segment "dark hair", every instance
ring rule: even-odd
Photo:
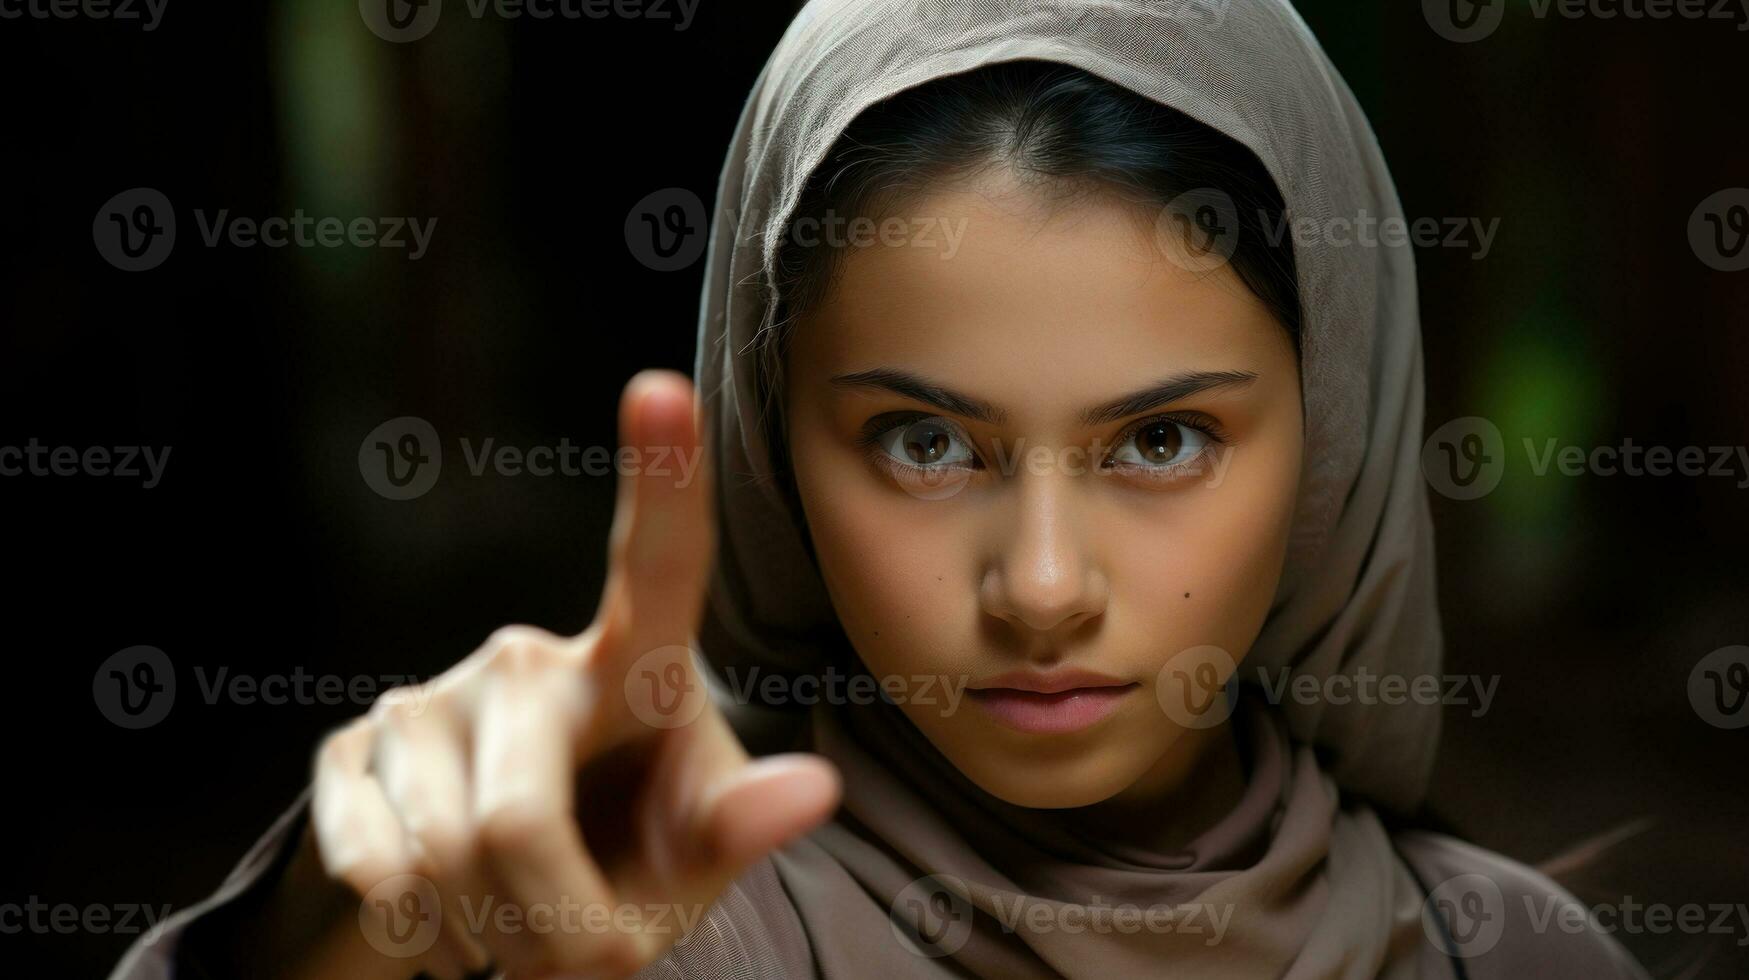
[[[860,113],[839,137],[806,183],[775,257],[776,320],[758,341],[759,388],[775,470],[789,483],[781,393],[784,355],[795,319],[821,302],[832,285],[841,248],[798,242],[796,222],[838,216],[875,217],[936,185],[1006,167],[1030,186],[1054,196],[1114,192],[1155,213],[1186,193],[1219,190],[1232,201],[1237,231],[1228,265],[1285,327],[1298,350],[1300,314],[1292,243],[1265,230],[1280,225],[1284,208],[1281,194],[1257,156],[1237,141],[1180,112],[1074,66],[1041,60],[1018,60],[988,65],[902,91]]]

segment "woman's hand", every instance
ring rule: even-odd
[[[572,975],[621,976],[637,971],[678,939],[752,861],[823,822],[835,808],[841,791],[836,771],[818,757],[797,754],[751,761],[710,699],[689,652],[703,604],[714,544],[712,475],[701,453],[691,383],[675,372],[645,371],[628,383],[620,402],[621,446],[637,448],[639,465],[622,469],[609,549],[610,569],[596,620],[579,637],[560,637],[532,627],[505,627],[452,669],[423,685],[389,692],[364,716],[328,736],[317,756],[310,836],[324,877],[348,888],[352,931],[307,944],[302,976],[460,977],[492,963],[516,980]],[[686,481],[673,453],[700,454],[693,480]]]

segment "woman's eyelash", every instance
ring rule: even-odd
[[[1228,436],[1218,420],[1201,412],[1191,411],[1182,411],[1162,414],[1142,419],[1127,426],[1113,442],[1113,446],[1122,446],[1137,433],[1150,426],[1162,422],[1171,422],[1199,432],[1208,438],[1211,443],[1218,445],[1226,445],[1229,441]]]

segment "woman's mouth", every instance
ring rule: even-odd
[[[1001,722],[1019,731],[1035,734],[1065,734],[1088,728],[1112,714],[1126,697],[1141,685],[1083,671],[1044,673],[1026,671],[996,676],[968,689],[969,697]]]

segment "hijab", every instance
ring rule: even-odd
[[[1423,800],[1439,731],[1438,704],[1319,697],[1263,706],[1243,697],[1233,722],[1247,749],[1247,790],[1235,810],[1183,848],[1163,854],[1000,802],[970,783],[888,704],[814,711],[811,742],[847,776],[841,817],[774,859],[827,974],[1131,975],[1168,962],[1199,976],[1409,976],[1420,935],[1418,888],[1370,806],[1409,812]],[[1275,180],[1292,218],[1326,228],[1331,218],[1403,219],[1396,191],[1362,110],[1303,21],[1284,0],[811,0],[793,21],[753,85],[721,172],[708,251],[695,369],[717,485],[719,546],[702,635],[713,665],[803,674],[848,647],[797,517],[774,478],[756,350],[776,323],[775,252],[811,173],[858,112],[900,90],[996,62],[1031,58],[1071,64],[1188,115],[1248,146]],[[1437,674],[1441,657],[1429,513],[1419,468],[1424,384],[1413,258],[1408,246],[1325,248],[1296,241],[1306,451],[1286,564],[1266,625],[1244,660],[1243,675],[1336,680]],[[750,745],[773,717],[721,698]],[[1018,907],[1047,919],[1047,930],[1002,928]],[[1155,926],[1125,930],[1134,909],[1156,916]],[[1220,913],[1228,915],[1221,942],[1207,943]]]

